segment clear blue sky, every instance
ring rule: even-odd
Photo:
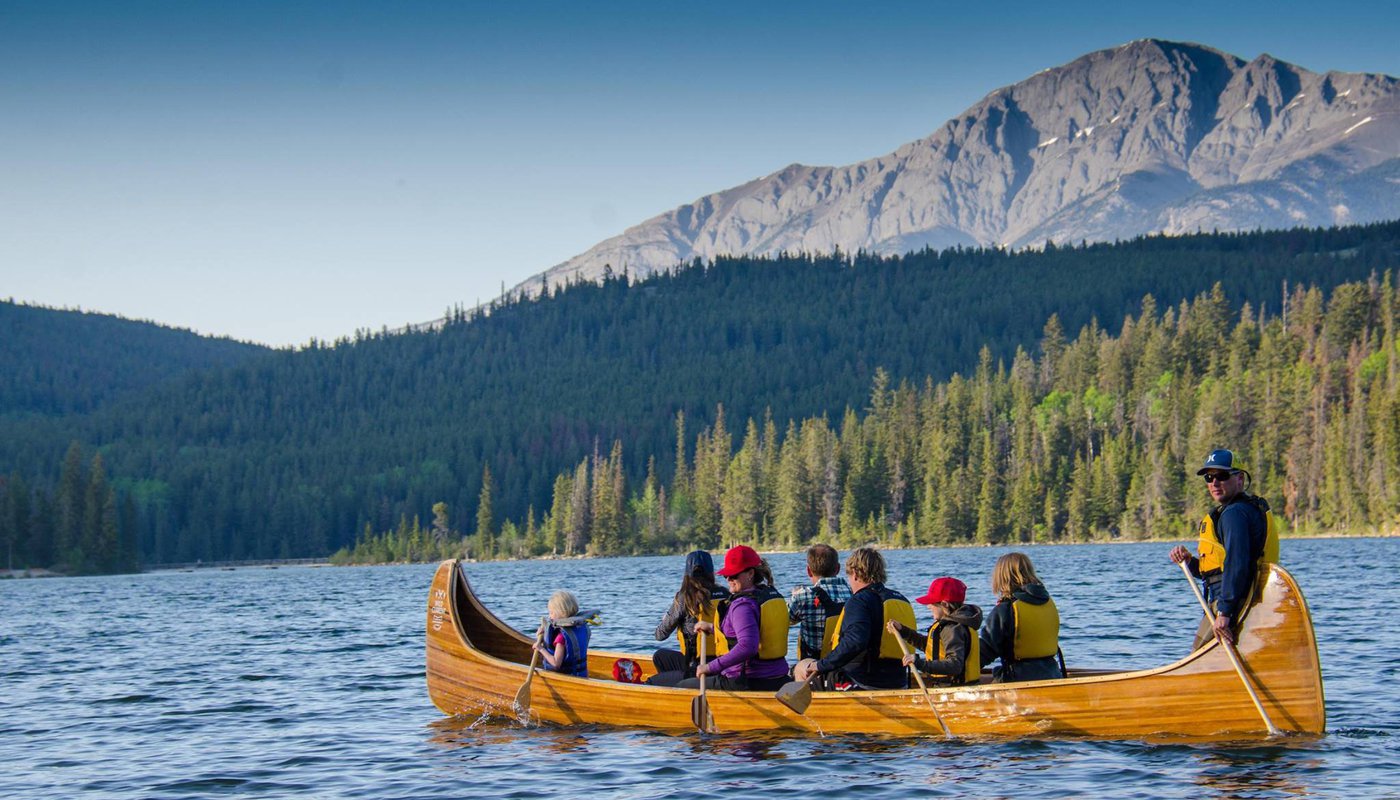
[[[886,3],[872,9],[853,2],[291,2],[0,2],[0,298],[115,313],[279,346],[434,318],[451,304],[481,301],[652,215],[793,163],[843,164],[882,154],[933,130],[992,90],[1097,49],[1145,37],[1201,42],[1249,59],[1265,51],[1309,69],[1400,73],[1400,4],[1387,2],[1160,2],[1114,7],[1103,2]]]

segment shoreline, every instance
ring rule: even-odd
[[[240,569],[276,569],[280,567],[372,567],[438,563],[438,561],[406,561],[336,564],[325,558],[254,561],[209,562],[188,564],[154,565],[133,573],[117,573],[127,575],[166,572],[194,572],[207,570],[230,571]],[[941,549],[1001,548],[1039,546],[1127,545],[1161,543],[1181,544],[1195,542],[1194,538],[1163,537],[1138,539],[1109,539],[1082,541],[1029,542],[986,544],[970,543],[930,545],[915,547],[885,547],[877,545],[878,549],[892,551]],[[682,551],[670,553],[645,553],[607,556],[583,555],[546,555],[529,558],[506,558],[483,561],[476,559],[463,559],[468,563],[502,563],[536,561],[557,561],[608,558],[663,557],[684,555]],[[1351,533],[1336,532],[1283,535],[1280,540],[1400,538],[1400,528],[1392,531]],[[22,580],[52,578],[96,577],[92,575],[74,575],[42,568],[0,570],[0,580]],[[787,554],[804,552],[805,548],[791,549],[780,548],[759,551],[764,553]],[[728,548],[719,548],[716,553]]]
[[[888,547],[872,543],[882,551],[991,548],[1005,548],[1041,546],[1127,545],[1160,543],[1189,544],[1198,541],[1193,537],[1161,537],[1138,539],[1109,539],[1082,541],[1029,542],[987,544],[969,543],[932,545],[912,547]],[[601,556],[593,555],[545,555],[527,558],[506,558],[483,560],[472,558],[462,559],[467,563],[519,563],[533,561],[560,561],[617,558],[634,558],[680,556],[689,550],[663,553],[642,553]],[[1285,534],[1280,537],[1281,543],[1289,540],[1391,538],[1400,538],[1400,528],[1389,532]],[[327,565],[338,568],[440,563],[436,561],[394,562],[374,562]],[[763,554],[790,554],[804,552],[805,547],[794,549],[781,548],[769,549],[756,548]],[[723,552],[729,546],[722,546],[710,552]],[[838,546],[837,551],[853,549]]]

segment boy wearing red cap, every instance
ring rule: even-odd
[[[911,653],[902,659],[905,666],[913,665],[921,673],[938,677],[950,685],[976,683],[980,678],[981,665],[978,650],[978,631],[984,615],[977,605],[965,604],[966,584],[955,578],[944,576],[934,580],[924,596],[915,601],[928,607],[935,621],[926,635],[906,628],[894,619],[887,624],[889,629],[920,649],[923,653]]]

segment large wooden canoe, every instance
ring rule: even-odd
[[[1106,738],[1242,739],[1266,736],[1266,728],[1221,645],[1212,642],[1177,662],[1153,669],[1115,672],[1072,670],[1069,679],[1005,684],[988,683],[930,690],[942,716],[954,736],[1082,736]],[[531,638],[505,625],[479,601],[458,561],[444,561],[437,569],[429,595],[426,638],[427,683],[432,702],[447,715],[514,714],[513,699],[528,673]],[[1321,735],[1325,718],[1322,680],[1313,629],[1304,598],[1290,573],[1274,565],[1240,630],[1238,650],[1263,705],[1275,725],[1288,734]],[[816,693],[805,715],[798,715],[777,701],[772,692],[708,692],[708,700],[716,729],[723,731],[774,730],[937,736],[943,733],[918,689],[849,693]],[[593,650],[589,655],[589,680],[540,670],[533,680],[530,720],[559,724],[597,724],[693,731],[691,711],[695,691],[620,683],[612,680],[613,660],[627,656],[654,672],[648,655]]]

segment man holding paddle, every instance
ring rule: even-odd
[[[835,675],[835,687],[841,689],[902,689],[908,686],[908,673],[902,662],[901,639],[885,627],[894,618],[906,627],[915,627],[913,608],[903,595],[885,586],[886,565],[882,555],[872,547],[861,547],[852,552],[846,562],[846,575],[853,594],[845,604],[834,635],[834,649],[821,660],[806,659],[798,663],[793,674],[794,681],[804,682],[816,675]]]
[[[1174,563],[1187,565],[1191,573],[1202,580],[1206,596],[1214,610],[1214,617],[1204,619],[1196,635],[1193,649],[1198,649],[1215,636],[1234,644],[1234,622],[1251,600],[1259,571],[1278,559],[1279,548],[1276,528],[1267,501],[1248,492],[1251,475],[1239,465],[1231,450],[1219,449],[1211,452],[1197,473],[1204,478],[1207,490],[1216,504],[1201,522],[1199,528],[1198,556],[1192,556],[1184,546],[1173,547],[1169,557]]]

